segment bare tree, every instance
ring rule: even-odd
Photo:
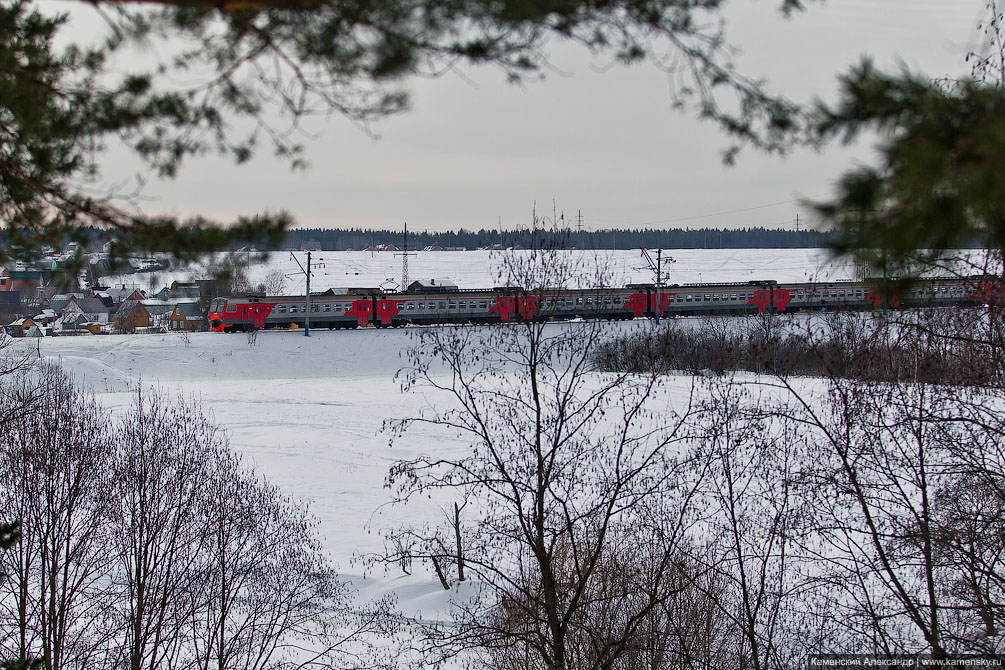
[[[965,473],[947,483],[936,495],[936,513],[940,528],[939,541],[936,545],[937,575],[949,603],[946,609],[947,628],[964,639],[964,646],[971,650],[992,654],[997,650],[996,639],[1005,621],[1005,499],[1001,495],[1000,485],[991,485],[986,482],[987,474]]]
[[[340,580],[324,555],[316,530],[317,520],[300,504],[284,495],[280,490],[241,467],[237,457],[229,453],[218,462],[218,469],[204,492],[200,516],[209,526],[201,550],[197,575],[200,598],[192,613],[191,641],[194,652],[194,667],[204,670],[238,668],[251,670],[366,665],[371,647],[364,637],[382,635],[389,627],[382,602],[356,611],[348,585]]]
[[[110,547],[115,563],[111,576],[117,604],[113,627],[125,633],[112,664],[137,670],[171,667],[189,655],[183,644],[182,629],[190,623],[199,600],[198,582],[192,582],[200,558],[199,549],[206,543],[208,528],[200,516],[203,491],[211,483],[213,471],[227,449],[223,437],[206,418],[197,403],[180,398],[173,401],[160,391],[139,389],[120,422],[111,515],[112,534]]]
[[[999,9],[997,0],[985,0],[986,19],[978,23],[978,28],[982,30],[984,37],[979,49],[968,52],[966,59],[971,65],[972,76],[983,83],[999,88],[1005,88],[1005,27],[1003,23],[1005,16]]]
[[[259,291],[269,296],[279,296],[284,294],[287,282],[286,274],[282,270],[277,268],[268,272],[261,283],[257,287]]]
[[[788,323],[787,332],[765,322],[754,340],[772,363],[760,368],[741,356],[705,357],[772,374],[712,377],[703,389],[699,428],[710,469],[701,492],[708,514],[693,530],[701,540],[693,557],[725,580],[721,610],[743,635],[742,661],[752,667],[786,667],[806,652],[867,652],[886,654],[1000,653],[1000,633],[1005,616],[1003,561],[1005,547],[1005,394],[1000,363],[1005,346],[1001,293],[993,282],[973,287],[989,304],[983,308],[930,309],[887,315],[831,315]],[[602,362],[614,370],[620,365],[646,370],[644,354],[653,351],[630,341],[609,347]],[[698,330],[684,344],[687,351],[746,342]],[[816,377],[795,377],[793,369]]]
[[[633,531],[644,523],[648,500],[662,499],[666,536],[646,567],[657,580],[669,579],[691,511],[689,505],[703,470],[681,445],[691,388],[669,389],[661,375],[602,374],[591,371],[592,353],[606,332],[601,322],[547,323],[548,290],[577,281],[602,285],[602,273],[587,275],[574,254],[539,249],[503,259],[499,283],[514,288],[517,322],[494,327],[446,327],[416,331],[417,343],[409,352],[410,367],[403,371],[404,388],[429,394],[436,407],[393,426],[407,439],[410,428],[433,426],[457,431],[470,445],[461,453],[424,455],[395,465],[387,477],[399,500],[440,492],[471,501],[465,524],[464,565],[467,577],[480,586],[475,597],[455,602],[455,626],[429,628],[426,650],[439,659],[469,649],[489,650],[515,645],[526,652],[530,668],[614,667],[671,589],[655,588],[622,599],[619,617],[591,621],[587,615],[596,605],[602,576]],[[396,542],[410,552],[407,558],[436,562],[450,559],[441,542]],[[589,638],[590,653],[577,658],[575,641]],[[429,537],[423,529],[405,528],[396,537]],[[393,550],[385,559],[395,565],[406,558]]]
[[[221,432],[208,420],[197,402],[170,398],[160,391],[137,390],[132,406],[114,426],[111,415],[55,365],[39,364],[3,381],[0,405],[5,428],[0,435],[0,523],[4,547],[0,561],[0,658],[28,667],[36,658],[45,670],[96,668],[275,670],[314,667],[372,667],[376,659],[374,640],[393,632],[386,602],[357,604],[326,558],[316,531],[317,521],[303,506],[240,465]]]
[[[115,478],[116,505],[110,518],[115,566],[111,574],[117,606],[114,625],[121,633],[110,664],[135,670],[167,668],[270,670],[315,667],[371,667],[375,656],[372,640],[394,629],[386,614],[387,602],[355,603],[349,586],[340,580],[323,551],[316,530],[317,520],[301,505],[244,467],[228,447],[225,435],[207,418],[198,402],[140,389],[130,410],[120,420]]]
[[[826,614],[820,616],[815,607],[818,593],[809,587],[815,564],[803,547],[811,543],[812,531],[805,526],[799,483],[810,456],[797,424],[775,420],[770,409],[778,401],[760,386],[728,375],[708,379],[701,388],[700,430],[702,449],[708,451],[709,471],[701,491],[706,513],[694,531],[702,540],[693,553],[694,560],[716,576],[717,593],[709,593],[719,614],[736,631],[735,666],[761,670],[797,667],[806,654],[843,651],[840,633]]]
[[[666,536],[649,523],[634,532],[620,536],[611,543],[600,562],[579,609],[572,618],[567,643],[568,667],[596,667],[629,670],[687,669],[722,670],[742,667],[739,631],[730,620],[721,616],[718,605],[726,600],[725,584],[704,565],[689,558],[692,548],[682,551],[669,563],[663,563]],[[533,628],[534,623],[524,607],[508,601],[495,610],[499,627],[512,632],[510,638],[482,650],[478,660],[495,670],[519,670],[547,667],[529,641],[517,633]],[[562,552],[558,561],[568,570],[568,552]],[[541,589],[541,583],[534,583],[533,588]],[[622,635],[627,626],[631,633]]]
[[[104,582],[108,561],[103,519],[108,501],[108,479],[112,453],[108,417],[91,395],[77,388],[66,374],[53,365],[43,364],[6,382],[1,402],[6,420],[0,440],[0,497],[5,521],[20,521],[21,533],[11,549],[0,555],[0,566],[11,578],[0,585],[0,635],[6,656],[24,661],[33,656],[40,658],[44,669],[96,667],[104,645],[99,625],[106,604]],[[33,400],[26,410],[22,399],[28,397]]]
[[[784,477],[799,501],[800,517],[799,550],[815,563],[809,592],[826,599],[831,621],[838,622],[860,650],[887,654],[927,652],[937,656],[990,649],[982,640],[996,630],[1000,619],[999,540],[1005,530],[1005,519],[999,514],[1005,458],[1005,419],[1002,392],[992,376],[964,369],[972,353],[968,334],[953,330],[944,313],[919,313],[909,322],[880,322],[856,366],[894,362],[905,368],[881,380],[849,378],[846,370],[832,369],[822,383],[777,376],[774,384],[781,393],[777,403],[759,408],[761,417],[774,416],[787,425],[803,449],[797,476]],[[946,372],[947,383],[930,382],[923,353],[940,349],[943,360],[964,368]],[[896,356],[910,346],[919,352],[912,365]],[[967,500],[980,507],[964,510],[959,503]]]

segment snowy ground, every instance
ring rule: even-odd
[[[826,251],[818,249],[726,249],[722,250],[668,250],[663,255],[674,260],[663,265],[671,283],[764,280],[791,281],[849,279],[854,277],[854,265],[847,261],[833,261]],[[401,281],[402,256],[389,252],[314,252],[312,256],[312,291],[322,291],[332,287],[397,287]],[[497,266],[501,252],[479,251],[457,252],[417,252],[408,258],[410,279],[450,279],[463,288],[481,288],[497,285]],[[601,262],[609,272],[611,284],[653,282],[653,275],[638,250],[625,251],[568,251],[589,266]],[[263,254],[245,254],[244,258],[252,262],[249,278],[253,284],[260,283],[270,271],[279,270],[288,275],[286,290],[290,293],[303,292],[304,282],[300,267],[289,252],[273,252],[263,260]],[[210,276],[203,267],[157,273],[122,275],[103,278],[104,284],[158,290],[175,279],[188,280]],[[306,265],[306,253],[296,252],[300,265]]]
[[[350,560],[357,554],[381,550],[379,528],[392,524],[380,511],[388,496],[382,481],[392,461],[412,455],[431,441],[444,446],[457,444],[451,435],[431,435],[390,448],[383,421],[416,413],[425,399],[401,393],[394,376],[401,364],[397,353],[410,342],[407,331],[353,331],[315,331],[310,338],[288,331],[259,333],[252,347],[247,336],[211,333],[53,338],[31,343],[44,356],[56,358],[107,405],[116,409],[129,404],[135,383],[151,384],[200,398],[218,424],[227,430],[231,445],[270,480],[296,496],[309,501],[311,511],[320,519],[326,546],[343,572],[356,580],[364,568]],[[442,589],[425,575],[421,581],[408,583],[408,599],[417,610],[428,595],[441,607]],[[438,511],[417,507],[394,510],[394,525],[414,519],[421,522]],[[379,593],[392,585],[382,580],[363,586]]]
[[[213,333],[49,338],[28,344],[42,355],[57,358],[108,406],[121,407],[129,403],[134,384],[152,384],[200,397],[227,432],[232,446],[260,471],[291,494],[309,501],[320,522],[326,545],[342,571],[368,596],[393,591],[407,615],[442,612],[446,596],[433,576],[418,571],[412,578],[379,572],[363,581],[363,568],[353,556],[382,549],[379,529],[410,522],[436,522],[441,518],[435,504],[385,509],[390,493],[382,486],[390,463],[428,449],[459,449],[463,446],[453,434],[416,433],[390,447],[385,420],[415,415],[426,402],[440,402],[437,398],[402,393],[394,375],[404,363],[401,351],[411,343],[409,330],[360,330],[350,331],[313,331],[310,339],[297,332],[261,331],[252,343],[246,335]],[[772,279],[783,281],[851,277],[848,265],[832,265],[819,250],[699,250],[674,252],[672,282]],[[387,253],[327,252],[315,255],[318,273],[312,286],[321,291],[329,286],[374,286],[399,275],[401,258]],[[463,287],[493,286],[493,255],[488,252],[426,252],[410,259],[411,278],[449,278]],[[604,252],[625,281],[652,281],[637,252]],[[250,273],[253,283],[275,268],[292,273],[298,268],[288,253],[276,253],[264,264],[253,266]],[[149,281],[154,289],[173,279],[197,276],[198,271],[124,277],[116,282]],[[651,327],[646,321],[611,326],[611,328]],[[289,293],[298,291],[297,281],[289,282]]]

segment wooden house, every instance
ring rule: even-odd
[[[171,331],[195,331],[204,330],[206,323],[205,314],[197,303],[186,302],[176,305],[170,316],[169,322]]]
[[[137,300],[127,300],[120,304],[114,315],[114,326],[117,331],[125,333],[132,333],[141,328],[147,328],[151,325],[152,321],[150,314],[141,301]]]

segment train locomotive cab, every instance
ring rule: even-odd
[[[224,322],[224,315],[228,301],[224,298],[215,298],[211,303],[207,314],[210,330],[214,332],[226,332],[228,329]]]

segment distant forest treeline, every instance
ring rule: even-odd
[[[475,249],[494,246],[529,248],[536,246],[576,249],[617,249],[626,250],[644,248],[682,249],[753,248],[801,248],[824,247],[837,240],[835,233],[810,230],[797,231],[755,227],[742,229],[648,229],[584,231],[567,230],[557,231],[530,230],[506,231],[484,229],[473,231],[463,229],[445,232],[408,232],[408,250],[420,250],[429,247]],[[272,249],[255,245],[261,251],[293,250],[315,248],[319,250],[363,250],[383,245],[392,245],[399,249],[404,247],[403,231],[363,229],[290,229],[281,247]],[[114,231],[84,226],[76,235],[86,241],[89,250],[95,251],[116,235]],[[0,231],[0,244],[7,244],[5,231]],[[243,248],[235,245],[227,250]]]
[[[825,246],[836,238],[834,234],[807,230],[798,231],[758,228],[727,230],[706,228],[702,229],[650,229],[583,231],[504,231],[492,230],[436,232],[409,232],[407,245],[410,250],[420,250],[429,247],[476,249],[496,245],[528,248],[536,244],[581,249],[616,249],[661,248],[676,249],[727,248],[801,248]],[[405,245],[402,231],[358,229],[298,229],[289,231],[286,237],[286,249],[359,250],[390,244],[400,249]]]

